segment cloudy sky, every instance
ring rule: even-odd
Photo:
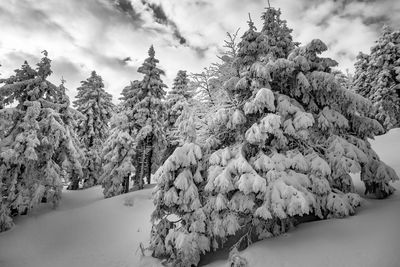
[[[5,77],[26,60],[33,65],[37,63],[41,56],[40,52],[46,48],[51,59],[54,72],[50,79],[58,85],[62,75],[66,81],[70,96],[74,96],[80,81],[86,79],[92,70],[96,70],[103,78],[107,89],[117,99],[123,87],[132,80],[140,78],[136,71],[146,57],[149,46],[153,44],[156,51],[156,57],[160,59],[160,65],[166,72],[165,82],[169,87],[179,68],[190,72],[198,72],[216,60],[216,54],[222,45],[227,32],[233,32],[240,28],[240,35],[247,29],[248,12],[261,30],[261,22],[259,18],[267,2],[262,0],[91,0],[0,0],[0,6],[0,74]],[[361,0],[357,1],[345,0],[271,0],[271,5],[282,9],[282,16],[293,30],[294,39],[304,44],[315,38],[323,40],[328,46],[330,50],[326,54],[340,63],[339,69],[352,71],[355,57],[359,51],[367,52],[377,38],[384,23],[400,29],[400,0]]]

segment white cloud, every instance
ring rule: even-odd
[[[111,0],[71,0],[67,1],[51,0],[45,1],[21,0],[2,2],[0,6],[0,22],[2,34],[0,41],[0,71],[3,77],[8,75],[26,59],[33,65],[37,62],[43,49],[47,50],[53,62],[54,73],[50,79],[58,84],[62,75],[67,81],[71,96],[75,95],[75,90],[80,81],[87,78],[92,70],[96,70],[103,78],[108,89],[117,100],[122,89],[131,80],[140,78],[135,69],[146,59],[149,46],[153,44],[156,50],[156,57],[160,59],[160,67],[166,71],[165,81],[169,86],[179,69],[185,69],[189,72],[198,72],[215,60],[218,46],[222,46],[227,32],[233,32],[240,27],[240,35],[246,30],[249,11],[259,30],[262,26],[260,16],[266,2],[262,0],[243,1],[239,0],[193,0],[147,0],[162,6],[168,18],[175,23],[180,33],[187,41],[187,45],[180,45],[171,26],[154,23],[154,13],[141,0],[131,0],[132,6],[136,13],[140,15],[140,20],[115,8]],[[396,27],[400,27],[399,4],[397,0],[369,1],[326,1],[306,0],[302,1],[280,0],[271,3],[282,8],[282,18],[287,20],[289,27],[293,28],[294,39],[303,43],[319,38],[329,45],[330,50],[325,54],[340,62],[340,69],[352,68],[354,57],[360,51],[367,52],[377,38],[379,28],[383,22],[389,23]],[[133,60],[125,63],[121,60],[129,56]]]

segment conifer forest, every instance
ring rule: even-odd
[[[0,2],[0,20],[2,35],[0,41],[0,267],[67,267],[168,266],[173,267],[210,266],[251,267],[256,266],[345,266],[400,267],[400,3],[394,0],[373,1],[293,1],[185,0],[93,0],[39,1],[25,0]]]

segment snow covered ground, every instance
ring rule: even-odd
[[[86,267],[91,266],[100,267],[161,266],[158,261],[149,257],[142,257],[139,248],[140,243],[147,245],[151,226],[149,221],[153,206],[151,199],[151,188],[104,200],[99,186],[89,189],[75,192],[65,191],[59,208],[55,211],[45,204],[27,216],[22,216],[16,219],[16,226],[11,230],[0,234],[0,267]],[[398,191],[387,200],[364,199],[362,207],[357,210],[356,216],[343,219],[327,220],[302,224],[283,236],[258,242],[243,251],[242,255],[248,260],[250,266],[298,266],[362,266],[399,267],[400,263],[400,183],[394,185]],[[383,160],[400,174],[400,129],[395,129],[373,141],[373,146]],[[227,266],[225,261],[221,260],[212,263],[208,266]],[[354,177],[359,191],[363,193],[363,187],[358,177]]]

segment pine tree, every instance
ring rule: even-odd
[[[166,101],[168,110],[167,115],[167,119],[168,127],[173,127],[177,119],[180,115],[182,111],[184,103],[191,98],[191,93],[188,86],[189,80],[186,71],[179,70],[176,77],[174,80],[172,89],[168,92]]]
[[[174,266],[188,266],[197,265],[200,259],[200,254],[210,250],[209,240],[206,235],[206,216],[202,208],[201,202],[203,198],[199,188],[203,182],[202,172],[203,164],[203,155],[200,147],[196,142],[196,123],[194,115],[189,109],[186,104],[179,119],[179,132],[184,143],[174,150],[172,154],[158,170],[155,175],[157,182],[154,195],[155,210],[152,215],[151,248],[155,257],[166,258]]]
[[[239,44],[238,60],[241,78],[233,77],[229,84],[237,103],[235,107],[222,110],[217,123],[226,127],[232,138],[220,140],[221,148],[212,154],[209,161],[208,180],[205,188],[211,195],[206,206],[212,217],[213,243],[217,245],[217,240],[226,238],[230,233],[239,231],[239,225],[249,225],[245,240],[255,232],[259,238],[275,235],[287,230],[294,222],[294,218],[306,214],[314,214],[322,218],[347,216],[354,213],[354,209],[359,203],[359,197],[355,192],[349,173],[361,172],[361,178],[365,183],[367,193],[375,194],[379,197],[385,197],[394,191],[389,182],[399,179],[393,170],[382,162],[370,147],[367,138],[382,132],[382,128],[379,123],[367,117],[371,108],[370,103],[365,99],[343,88],[336,80],[330,69],[338,63],[330,59],[317,56],[328,48],[322,41],[317,40],[297,49],[291,38],[282,38],[282,32],[290,32],[279,20],[280,13],[269,7],[262,17],[266,23],[280,26],[272,31],[261,31],[257,39],[268,40],[268,44],[255,53],[251,45],[258,42],[253,38],[250,43],[248,36],[255,35],[253,23],[249,21],[249,31],[244,35],[243,44]],[[292,47],[291,52],[283,49]],[[251,54],[251,60],[244,60]],[[271,53],[270,57],[262,56]]]
[[[195,184],[195,190],[189,190],[200,157],[192,161],[194,166],[185,163],[186,157],[180,157],[177,150],[165,163],[158,173],[158,190],[155,196],[156,209],[154,216],[160,220],[172,213],[184,222],[175,228],[168,219],[152,239],[155,256],[164,255],[174,262],[196,264],[199,255],[209,248],[214,250],[224,245],[231,236],[238,242],[233,247],[240,247],[253,241],[281,234],[294,225],[300,216],[313,215],[322,219],[353,215],[361,197],[355,192],[350,173],[361,173],[361,179],[365,184],[367,192],[381,198],[389,196],[395,190],[389,183],[398,179],[394,170],[381,161],[369,144],[368,139],[383,132],[382,126],[376,121],[367,117],[372,107],[368,100],[342,87],[330,69],[338,64],[334,60],[318,56],[328,48],[323,42],[317,39],[304,46],[298,47],[285,33],[290,33],[274,8],[268,8],[262,17],[265,22],[276,26],[273,31],[256,32],[253,22],[249,20],[249,29],[243,36],[235,62],[240,76],[234,75],[223,85],[234,101],[217,111],[212,122],[218,130],[210,154],[202,155],[204,174],[207,178],[205,183]],[[197,216],[184,205],[190,192],[200,192],[200,205],[196,208],[203,213]],[[203,234],[195,243],[191,237],[200,233],[192,229],[200,229]],[[261,50],[257,40],[269,40]],[[157,208],[162,199],[167,204]],[[174,213],[185,207],[182,213]],[[188,166],[191,172],[184,172]],[[203,223],[200,228],[197,222]]]
[[[136,111],[135,118],[135,122],[138,126],[138,132],[136,137],[137,147],[137,159],[135,180],[141,190],[143,187],[143,178],[147,176],[147,183],[150,183],[152,167],[156,166],[157,161],[156,156],[161,154],[163,144],[165,143],[165,134],[162,122],[165,111],[163,100],[166,94],[164,90],[166,86],[160,77],[165,73],[157,67],[159,60],[155,58],[155,52],[153,46],[151,46],[148,52],[149,57],[144,62],[142,66],[138,68],[138,72],[145,75],[140,82],[139,101],[135,104],[134,108]]]
[[[0,81],[5,84],[0,89],[0,93],[4,99],[5,108],[0,111],[0,117],[12,121],[6,128],[4,137],[0,141],[0,173],[1,181],[0,225],[1,230],[5,230],[12,226],[11,215],[24,214],[34,207],[44,199],[57,205],[62,189],[61,176],[63,166],[68,166],[79,174],[82,174],[79,159],[79,148],[74,145],[69,126],[65,124],[62,110],[68,107],[68,102],[63,103],[59,100],[63,98],[61,89],[46,80],[52,72],[50,67],[51,61],[47,56],[47,52],[43,51],[44,56],[38,64],[36,69],[32,69],[26,61],[20,69],[15,70],[15,75]],[[8,107],[8,105],[16,102],[16,107]]]
[[[76,148],[75,151],[75,156],[71,157],[71,161],[64,161],[64,159],[61,159],[62,165],[62,177],[66,181],[70,182],[70,186],[74,185],[78,188],[78,184],[82,177],[82,168],[81,163],[84,163],[87,159],[85,158],[84,147],[78,136],[77,132],[78,126],[78,122],[86,118],[80,112],[70,106],[70,100],[66,93],[66,88],[64,85],[66,81],[62,78],[60,86],[58,87],[59,91],[59,94],[56,100],[58,104],[62,104],[59,112],[63,121],[66,126],[72,147]],[[68,178],[67,180],[64,178]]]
[[[136,135],[138,130],[138,126],[135,119],[136,112],[135,107],[139,100],[140,85],[140,81],[135,81],[123,89],[120,100],[121,100],[120,109],[111,119],[111,132],[104,144],[104,147],[102,153],[104,160],[104,171],[100,179],[105,197],[110,197],[129,192],[129,183],[131,175],[135,172],[136,156]]]
[[[172,89],[168,92],[166,100],[166,109],[167,107],[166,116],[166,129],[167,143],[168,141],[167,147],[164,153],[164,159],[168,158],[179,144],[179,132],[177,132],[176,122],[181,114],[184,107],[192,97],[191,93],[188,86],[189,80],[185,71],[180,70],[174,80]]]
[[[369,55],[361,53],[357,56],[357,61],[355,64],[355,72],[353,85],[357,93],[371,100],[374,105],[375,109],[374,115],[377,120],[381,122],[386,129],[400,127],[400,30],[395,31],[386,26],[376,43],[372,48]]]
[[[265,56],[270,57],[274,59],[287,57],[294,48],[300,44],[293,41],[292,34],[291,36],[292,29],[288,28],[285,20],[280,19],[281,13],[280,9],[268,7],[261,17],[263,21],[263,27],[261,33],[257,39],[258,44],[259,56]]]
[[[240,43],[239,41],[238,48],[237,57],[235,60],[236,67],[239,69],[239,66],[245,66],[243,65],[249,66],[253,64],[257,59],[258,55],[258,50],[259,50],[258,46],[257,39],[259,39],[260,34],[261,33],[257,32],[257,28],[254,26],[254,22],[251,19],[250,14],[249,17],[249,23],[248,21],[249,29],[242,35],[241,39],[242,39]]]
[[[102,152],[105,164],[104,167],[104,171],[100,179],[100,181],[104,189],[103,191],[105,198],[110,197],[129,192],[129,180],[131,175],[135,170],[134,163],[135,149],[136,147],[135,140],[124,127],[124,125],[128,119],[121,114],[117,114],[112,118],[111,125],[112,129],[110,134],[104,145]]]
[[[108,124],[113,112],[114,106],[112,102],[112,95],[105,91],[102,79],[94,70],[88,79],[81,82],[81,86],[77,88],[78,93],[76,99],[73,103],[77,110],[83,114],[86,117],[80,121],[78,127],[78,133],[86,149],[86,162],[84,168],[84,187],[89,187],[97,184],[97,180],[101,173],[101,168],[102,164],[101,153],[102,146],[109,134],[109,126]],[[77,190],[79,180],[74,180],[70,189]]]

